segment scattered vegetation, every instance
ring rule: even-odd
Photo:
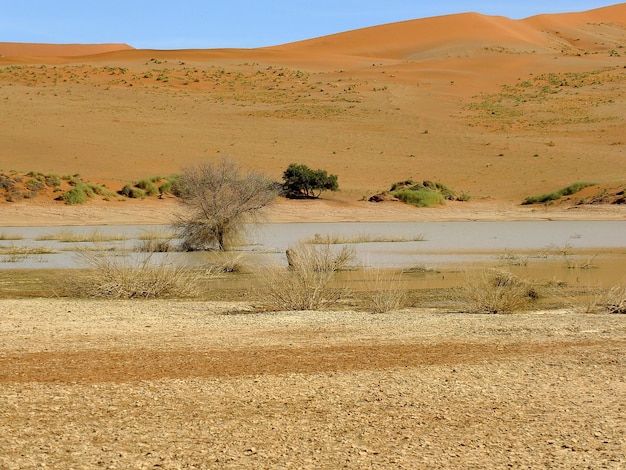
[[[0,261],[9,263],[20,262],[32,257],[56,253],[56,251],[45,247],[31,247],[13,245],[9,246],[0,246]]]
[[[122,241],[128,238],[122,234],[105,234],[99,230],[94,230],[87,233],[80,233],[70,230],[61,230],[54,233],[45,234],[36,238],[37,241],[56,241],[64,243],[98,243],[116,241]]]
[[[162,197],[166,195],[180,196],[179,175],[169,175],[164,177],[158,176],[138,181],[134,183],[127,183],[119,192],[119,194],[126,197],[136,199],[142,199],[146,197],[155,196]]]
[[[573,125],[619,119],[622,102],[614,96],[615,86],[623,85],[626,79],[626,75],[618,67],[609,67],[587,72],[544,73],[536,75],[511,85],[504,85],[498,93],[483,93],[474,97],[474,101],[467,108],[472,113],[471,125],[478,125],[498,131],[505,131],[512,128],[525,130],[567,125],[570,129]],[[601,116],[594,110],[600,106],[610,106],[615,110],[612,115]],[[580,89],[593,86],[593,93],[587,93],[588,99],[580,101]]]
[[[557,200],[563,197],[571,195],[577,193],[583,189],[595,185],[595,183],[585,182],[576,182],[566,187],[554,192],[541,195],[528,197],[522,202],[522,205],[529,205],[543,203],[549,203]]]
[[[322,235],[317,233],[311,238],[306,240],[306,243],[311,244],[334,244],[332,245],[345,244],[374,243],[395,243],[410,242],[425,241],[425,238],[423,234],[418,234],[414,236],[378,236],[367,234],[361,234],[352,236],[348,236],[333,234]]]

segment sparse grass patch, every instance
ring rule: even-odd
[[[601,303],[601,304],[609,313],[618,314],[626,314],[626,286],[621,286],[617,285],[619,286],[614,286],[607,291]]]
[[[332,250],[331,244],[321,245],[308,245],[301,243],[295,247],[288,250],[287,255],[290,269],[275,269],[263,272],[262,287],[260,295],[266,307],[271,310],[317,310],[335,303],[346,294],[346,290],[332,286],[337,271],[348,267],[354,259],[354,250],[350,247],[344,246],[340,251]]]
[[[0,240],[3,241],[11,241],[22,240],[23,236],[19,234],[11,234],[4,232],[0,232]]]
[[[29,258],[49,254],[56,254],[55,250],[50,249],[43,247],[28,247],[12,245],[8,246],[0,246],[0,262],[13,263],[23,261]]]
[[[204,254],[205,260],[206,258],[207,271],[212,274],[241,273],[245,271],[245,265],[243,261],[243,254],[230,251],[226,252],[209,252]]]
[[[139,298],[147,299],[152,298],[176,298],[193,297],[197,294],[196,287],[199,276],[194,271],[174,264],[167,258],[156,258],[150,253],[137,256],[106,254],[93,251],[80,251],[78,254],[88,269],[82,270],[72,270],[66,277],[64,292],[71,296],[86,298],[130,299]]]
[[[127,239],[127,237],[121,234],[105,234],[98,230],[95,230],[89,233],[80,234],[70,230],[61,230],[57,232],[49,234],[45,234],[36,238],[37,241],[56,241],[66,243],[81,243],[90,242],[95,243],[117,241],[123,241]]]
[[[332,235],[328,234],[323,236],[317,233],[311,238],[306,240],[305,243],[310,244],[330,244],[334,245],[339,244],[377,243],[386,243],[407,242],[424,241],[425,239],[424,234],[418,234],[414,236],[378,236],[366,234],[360,234],[352,236],[347,236],[334,234]]]
[[[587,187],[596,185],[595,183],[583,182],[576,182],[566,187],[554,192],[541,195],[528,197],[522,202],[522,205],[528,205],[542,203],[548,203],[559,199],[563,197],[571,195],[576,193]]]
[[[461,292],[461,302],[469,313],[486,313],[491,314],[512,313],[526,309],[534,300],[538,299],[539,294],[535,286],[531,283],[521,279],[509,272],[495,269],[486,269],[482,271],[469,273],[464,287]]]
[[[402,307],[406,299],[406,292],[399,274],[395,273],[387,273],[380,270],[370,270],[365,281],[368,286],[367,291],[359,293],[363,308],[373,313],[385,313],[396,310]]]

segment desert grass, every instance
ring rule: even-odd
[[[0,232],[0,241],[11,241],[22,240],[24,237],[20,234],[13,234],[2,232]]]
[[[105,234],[98,230],[95,230],[89,233],[82,234],[69,230],[62,230],[57,232],[49,234],[45,234],[36,238],[37,241],[56,241],[64,243],[96,243],[127,240],[127,236],[120,234]]]
[[[537,289],[533,284],[516,276],[509,272],[497,269],[484,269],[477,272],[468,273],[465,285],[461,291],[460,300],[464,309],[471,313],[482,313],[493,314],[512,313],[525,310],[529,307],[531,303],[539,297]]]
[[[244,257],[243,253],[230,251],[226,252],[209,252],[204,254],[204,264],[206,267],[207,273],[211,274],[242,273],[246,271],[246,266],[244,262]]]
[[[360,234],[349,236],[334,234],[323,235],[316,233],[313,237],[305,240],[305,243],[310,244],[318,244],[322,245],[327,244],[337,245],[342,244],[378,243],[393,243],[410,242],[425,241],[425,238],[423,234],[419,234],[412,236],[393,236],[383,235],[379,236],[368,234]]]
[[[385,313],[397,310],[404,306],[407,297],[406,293],[406,289],[399,273],[387,272],[376,269],[367,271],[365,282],[368,286],[367,291],[358,293],[363,308],[367,311],[374,313]]]
[[[286,253],[289,266],[295,271],[304,270],[309,270],[317,272],[336,272],[353,268],[356,255],[355,247],[345,245],[338,249],[334,249],[331,243],[328,242],[320,245],[310,244],[300,242],[294,246],[288,249]]]
[[[15,263],[24,261],[31,258],[49,254],[55,254],[57,251],[43,247],[29,247],[23,246],[11,245],[9,246],[0,246],[0,262],[9,263]]]
[[[500,264],[510,266],[527,266],[528,262],[528,257],[519,254],[507,252],[497,256],[498,262]]]
[[[132,256],[128,254],[104,254],[99,252],[84,250],[77,253],[83,263],[87,269],[75,270],[69,273],[64,284],[64,292],[71,296],[85,298],[129,299],[138,298],[148,299],[155,298],[180,298],[193,297],[197,295],[197,283],[199,275],[190,269],[174,264],[168,257],[156,258],[153,253],[143,253],[139,255]]]
[[[139,243],[136,247],[136,251],[145,252],[155,252],[164,253],[168,252],[181,251],[173,242],[177,237],[173,232],[158,230],[147,230],[138,236]]]
[[[544,194],[537,196],[531,196],[526,198],[522,203],[522,205],[529,205],[543,203],[549,203],[557,200],[563,197],[574,194],[578,192],[587,187],[596,185],[595,183],[585,182],[576,182],[566,187],[556,191],[549,193]]]
[[[604,308],[604,309],[610,313],[617,314],[626,314],[626,285],[616,285],[609,289],[605,294],[602,300],[601,304]]]
[[[352,265],[355,255],[353,247],[344,246],[339,250],[333,250],[331,244],[319,245],[308,245],[304,243],[300,243],[287,251],[289,268],[276,268],[262,273],[260,296],[265,307],[269,310],[318,310],[336,303],[347,294],[346,289],[340,288],[334,285],[336,272],[347,268]]]

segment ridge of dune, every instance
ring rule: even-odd
[[[65,57],[86,56],[122,50],[132,50],[133,48],[127,44],[117,43],[93,44],[55,44],[33,43],[0,42],[0,57]]]
[[[409,60],[456,57],[492,49],[521,53],[538,52],[551,52],[562,49],[562,41],[567,42],[567,34],[570,33],[574,42],[582,40],[577,37],[587,38],[579,46],[595,49],[601,48],[602,43],[598,38],[614,39],[623,36],[626,25],[626,3],[581,12],[539,15],[521,20],[515,20],[500,16],[490,16],[477,13],[463,13],[410,20],[368,27],[272,47],[264,49],[314,54],[335,54],[397,60]]]
[[[567,48],[572,48],[589,51],[605,50],[607,43],[620,43],[626,35],[626,2],[615,5],[577,13],[547,14],[538,15],[522,20],[525,24],[550,35],[555,46],[559,44]]]
[[[546,46],[546,42],[541,33],[530,25],[504,17],[483,15],[478,13],[462,13],[456,14],[404,21],[369,27],[287,44],[270,48],[285,51],[300,50],[304,52],[330,53],[346,55],[383,58],[401,60],[428,58],[435,54],[442,54],[446,58],[446,53],[455,50],[479,49],[491,46],[506,46],[532,50]]]

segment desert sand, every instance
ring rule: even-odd
[[[247,304],[176,301],[116,301],[2,300],[0,323],[0,467],[7,469],[48,468],[498,468],[623,468],[626,461],[624,395],[626,331],[622,316],[577,314],[569,312],[491,316],[463,314],[417,309],[381,315],[354,312],[246,313]]]
[[[260,308],[248,302],[193,300],[111,301],[8,297],[0,299],[0,468],[593,468],[622,469],[626,464],[625,326],[622,315],[580,313],[575,308],[508,315],[471,315],[448,308],[413,307],[380,315],[351,311],[258,313]],[[518,21],[470,13],[409,21],[265,48],[244,50],[137,50],[127,45],[49,45],[0,43],[0,170],[75,175],[119,189],[128,181],[175,173],[191,162],[227,157],[278,180],[289,163],[302,163],[338,174],[341,191],[314,201],[277,200],[265,213],[268,222],[322,221],[541,220],[626,219],[625,205],[559,203],[551,206],[520,206],[526,196],[550,192],[582,180],[617,189],[626,185],[624,121],[626,117],[626,3],[587,12],[540,16]],[[170,223],[180,207],[174,199],[96,200],[70,207],[48,196],[8,203],[0,198],[0,226]],[[364,199],[408,178],[438,181],[472,198],[422,210],[396,202],[370,203]]]
[[[540,16],[518,21],[470,13],[402,22],[260,49],[182,50],[138,50],[126,45],[19,45],[0,42],[0,97],[2,101],[0,170],[33,171],[80,175],[88,180],[107,182],[113,189],[139,179],[175,173],[191,162],[227,157],[280,181],[283,170],[293,161],[338,174],[343,199],[356,202],[406,179],[438,181],[477,200],[517,205],[527,196],[553,191],[579,180],[620,187],[626,183],[624,156],[626,10],[626,3],[587,12]]]

